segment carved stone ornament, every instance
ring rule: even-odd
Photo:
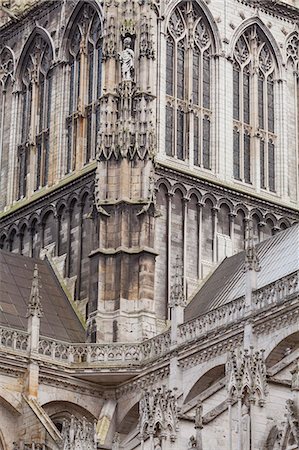
[[[34,316],[41,317],[43,316],[43,312],[41,302],[41,298],[39,288],[40,290],[39,281],[39,277],[38,268],[37,264],[35,264],[32,283],[31,290],[30,298],[29,300],[27,312],[27,317]]]
[[[299,358],[298,358],[295,363],[295,367],[293,368],[291,372],[292,376],[292,384],[291,386],[293,391],[299,391]]]
[[[155,55],[154,54],[154,45],[152,37],[152,33],[151,29],[152,29],[151,23],[148,22],[148,17],[144,16],[141,21],[140,30],[140,46],[139,55],[140,57],[144,57],[144,56],[150,59],[153,59]]]
[[[115,17],[111,16],[108,23],[105,34],[103,45],[103,60],[108,60],[106,59],[112,58],[116,56],[116,36]]]
[[[135,62],[134,61],[134,56],[135,58],[134,52],[131,47],[132,43],[132,39],[130,37],[126,37],[124,40],[123,44],[124,48],[122,52],[119,53],[119,60],[121,64],[121,67],[122,81],[133,81],[134,75],[134,67]]]
[[[0,3],[0,25],[4,24],[8,19],[16,20],[18,15],[22,14],[23,12],[34,5],[39,0],[1,0]],[[6,20],[2,16],[1,12],[3,12],[6,16]]]
[[[1,52],[0,53],[0,84],[5,90],[6,85],[9,80],[13,80],[14,64],[12,53],[6,48]]]
[[[250,402],[255,401],[257,398],[260,406],[264,405],[268,390],[266,378],[266,367],[264,355],[264,350],[254,352],[252,348],[250,350],[238,351],[233,351],[229,353],[226,367],[226,371],[228,379],[227,387],[230,398],[243,397],[246,393],[249,397]]]
[[[155,436],[158,440],[157,432],[165,436],[170,435],[171,442],[175,440],[178,429],[178,410],[176,393],[163,386],[162,388],[145,390],[143,398],[140,401],[139,433],[140,433],[141,440],[145,440],[149,436]]]
[[[297,68],[298,70],[299,60],[299,36],[297,33],[292,35],[289,39],[287,43],[287,60],[292,62],[293,65],[295,69]]]
[[[156,153],[156,136],[151,117],[152,113],[151,104],[153,97],[143,92],[137,91],[134,81],[127,80],[121,82],[115,94],[109,95],[102,99],[101,110],[103,120],[98,137],[98,154],[97,156],[99,161],[106,161],[112,158],[117,160],[121,158],[128,158],[132,160],[136,158],[143,160],[148,157],[153,158]],[[111,120],[112,116],[115,120]]]
[[[282,435],[281,445],[280,449],[289,449],[294,448],[294,449],[299,447],[299,430],[298,413],[295,408],[294,402],[291,400],[287,400],[286,403],[286,415],[285,413],[286,420],[284,428]]]
[[[70,420],[64,419],[61,433],[62,437],[62,442],[60,448],[63,450],[71,450],[75,449],[86,450],[97,450],[97,443],[96,422],[89,422],[84,416],[82,419],[78,419],[73,416],[71,416]]]
[[[188,450],[197,449],[198,449],[197,442],[196,438],[192,435],[189,440],[188,446]]]

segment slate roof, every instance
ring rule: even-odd
[[[245,275],[243,271],[245,256],[245,251],[224,259],[195,295],[185,309],[185,320],[188,321],[208,311],[216,308],[235,299],[245,295]],[[257,273],[257,288],[263,287],[293,272],[299,270],[299,223],[283,231],[279,232],[275,236],[271,237],[256,245],[257,254],[260,262],[261,271]]]
[[[37,264],[40,278],[40,286],[41,301],[44,315],[41,319],[41,326],[40,333],[44,336],[70,342],[85,342],[85,334],[84,329],[73,308],[60,285],[53,271],[48,262],[23,256],[2,250],[0,250],[0,325],[23,330],[27,330],[27,321],[26,316],[33,275],[34,265]]]

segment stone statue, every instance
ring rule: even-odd
[[[242,443],[242,450],[250,450],[250,412],[249,407],[245,402],[242,406],[241,414],[242,412],[241,423]]]
[[[196,408],[195,413],[195,429],[202,429],[203,427],[203,407],[201,402],[199,402]]]
[[[162,450],[160,439],[156,437],[155,439],[154,437],[154,450]]]
[[[192,435],[190,438],[188,445],[188,450],[197,449],[198,449],[197,445],[197,441],[195,437]]]
[[[125,81],[131,81],[133,80],[134,72],[134,52],[131,48],[131,45],[132,41],[130,37],[126,37],[124,40],[124,50],[118,54],[121,65],[122,80]]]

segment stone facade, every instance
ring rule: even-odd
[[[248,276],[246,304],[240,301],[183,324],[184,308],[223,259],[245,250],[245,230],[250,222],[251,241],[260,242],[297,223],[299,210],[299,89],[299,53],[298,6],[295,1],[198,0],[188,1],[51,0],[47,1],[1,1],[0,8],[0,248],[29,257],[46,258],[86,322],[87,344],[69,344],[38,336],[38,315],[29,315],[28,333],[1,328],[0,449],[68,448],[157,449],[289,449],[298,446],[296,382],[298,279],[284,280],[287,302],[282,308],[275,284],[272,305],[265,292],[265,303],[250,305],[253,277]],[[180,302],[173,298],[174,279],[180,291]]]

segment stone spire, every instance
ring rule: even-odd
[[[246,271],[250,271],[254,270],[255,272],[259,272],[260,270],[260,266],[259,261],[254,243],[253,228],[253,223],[251,218],[247,221],[246,225],[245,236],[245,249],[246,253],[245,258],[245,263],[244,270]]]
[[[39,318],[43,316],[43,312],[41,303],[40,288],[39,282],[40,276],[39,278],[38,268],[37,264],[35,264],[32,282],[31,289],[30,297],[28,305],[27,314],[27,318],[31,316],[35,316],[39,317]]]
[[[171,287],[170,296],[170,307],[179,306],[185,307],[186,303],[185,299],[184,288],[182,270],[182,265],[180,264],[180,260],[179,256],[177,256],[175,265],[174,270],[175,268],[173,279],[174,277],[174,282]]]
[[[250,316],[255,307],[254,302],[254,297],[253,293],[257,288],[257,273],[261,270],[257,253],[256,248],[254,243],[253,228],[253,223],[251,218],[246,222],[245,239],[245,261],[244,265],[245,279],[245,301],[247,313]],[[249,349],[250,347],[255,345],[255,338],[252,324],[250,319],[245,323],[244,332],[244,348]]]
[[[35,355],[38,353],[40,328],[40,319],[43,314],[41,303],[40,289],[38,267],[35,263],[32,282],[31,289],[27,312],[28,323],[27,326],[27,330],[29,334],[29,347],[30,355]],[[38,364],[34,358],[30,359],[27,368],[26,385],[25,393],[30,398],[38,398],[38,386],[39,368]]]
[[[178,327],[183,323],[184,319],[184,310],[186,303],[185,299],[183,279],[182,270],[182,266],[179,256],[177,256],[175,265],[174,270],[174,275],[173,277],[174,281],[171,287],[170,292],[170,300],[169,305],[171,312],[171,340],[172,344],[176,344],[178,336]]]

